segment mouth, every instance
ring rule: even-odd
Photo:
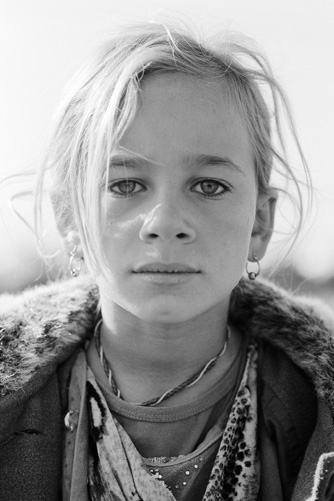
[[[199,270],[187,265],[179,263],[172,263],[168,264],[162,263],[149,263],[138,267],[134,271],[134,273],[143,274],[189,274],[200,273]]]

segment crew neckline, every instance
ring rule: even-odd
[[[213,406],[233,389],[240,378],[244,367],[248,343],[247,340],[241,343],[228,370],[223,375],[207,392],[199,396],[189,403],[166,406],[144,407],[121,399],[114,395],[102,366],[95,347],[95,340],[92,339],[87,351],[87,358],[88,364],[92,371],[107,400],[109,406],[112,411],[124,417],[141,421],[152,422],[172,422],[187,418],[196,414],[200,413]],[[236,376],[230,377],[232,372],[236,372]]]

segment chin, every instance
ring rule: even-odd
[[[174,324],[178,323],[185,322],[192,319],[198,315],[198,312],[191,312],[183,310],[179,308],[165,308],[157,309],[153,308],[148,311],[142,310],[137,310],[136,315],[144,321],[151,323],[170,324]]]

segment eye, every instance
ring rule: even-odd
[[[222,196],[225,193],[230,191],[230,186],[223,182],[215,179],[211,179],[206,178],[196,182],[192,187],[192,191],[199,193],[208,198],[213,198]]]
[[[139,192],[144,190],[144,187],[138,182],[134,180],[128,179],[122,179],[124,180],[116,181],[112,182],[109,186],[108,190],[114,195],[121,197],[128,197],[133,195]]]

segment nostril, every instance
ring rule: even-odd
[[[188,235],[187,234],[182,232],[183,233],[178,233],[177,236],[178,239],[184,239],[188,238]]]

